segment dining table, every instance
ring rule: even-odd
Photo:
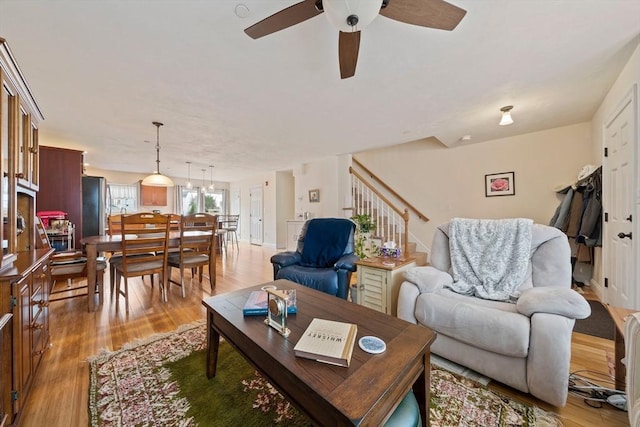
[[[85,248],[87,263],[88,308],[89,313],[96,310],[96,301],[97,262],[98,254],[102,252],[116,252],[122,250],[122,235],[118,234],[113,236],[105,235],[88,236],[81,239],[81,243]],[[171,248],[175,248],[180,247],[180,231],[170,231],[168,245]],[[100,283],[97,290],[98,298],[98,305],[101,306],[104,301],[104,283]],[[192,236],[205,235],[206,232],[201,231],[185,232],[185,236]],[[218,239],[213,239],[216,248],[212,248],[217,254]],[[138,236],[133,235],[127,235],[127,239],[134,239]]]

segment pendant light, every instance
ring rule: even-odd
[[[205,173],[206,169],[202,168],[204,169],[201,169],[202,173],[202,182],[201,193],[203,193],[203,195],[206,191],[205,177]]]
[[[190,178],[190,172],[191,162],[189,161],[187,161],[188,169],[188,181],[186,185],[187,188],[190,189],[192,188],[192,184]]]
[[[509,125],[513,123],[513,119],[512,119],[510,111],[513,109],[513,106],[505,106],[500,109],[501,113],[502,111],[502,116],[499,125]]]
[[[160,148],[159,141],[159,130],[160,126],[163,126],[163,123],[155,121],[151,123],[157,128],[157,136],[156,149],[157,157],[156,161],[157,167],[155,173],[148,176],[142,181],[142,185],[150,186],[163,187],[170,187],[175,186],[173,182],[170,178],[166,176],[161,174],[159,166],[160,162],[159,155]]]
[[[215,186],[213,182],[213,171],[214,165],[209,165],[210,171],[210,181],[209,190],[212,191],[215,189]]]

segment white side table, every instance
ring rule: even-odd
[[[356,302],[359,304],[393,316],[397,316],[397,307],[398,295],[400,286],[404,279],[403,272],[416,265],[414,258],[384,258],[379,257],[375,258],[367,259],[357,261],[357,283]]]

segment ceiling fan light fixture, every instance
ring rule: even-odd
[[[160,126],[163,126],[163,123],[155,121],[151,123],[157,128],[156,156],[156,171],[152,174],[146,177],[140,184],[148,186],[167,187],[175,186],[173,182],[170,178],[166,176],[161,174],[159,166],[160,164],[159,153],[160,149],[159,140],[159,130]]]
[[[511,111],[513,108],[513,106],[505,106],[500,109],[501,113],[502,111],[502,116],[499,125],[503,126],[512,124],[514,122],[511,116]]]
[[[382,0],[323,0],[322,4],[326,15],[331,24],[341,31],[346,32],[359,31],[367,27],[375,18],[379,14],[382,4]]]

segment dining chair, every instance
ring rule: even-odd
[[[216,232],[218,221],[216,216],[204,213],[197,213],[182,216],[181,220],[180,235],[180,250],[177,252],[170,252],[168,258],[169,282],[180,286],[182,297],[186,297],[184,274],[184,269],[191,269],[192,273],[192,280],[196,273],[197,268],[199,272],[199,280],[202,284],[204,266],[209,264],[209,278],[212,290],[215,286],[216,274]],[[171,279],[171,268],[178,268],[180,271],[180,283],[176,282]]]
[[[113,295],[114,290],[115,286],[115,277],[116,275],[115,268],[117,264],[121,263],[122,257],[122,252],[110,252],[109,255],[110,286],[111,295]],[[108,232],[109,236],[118,236],[121,234],[122,220],[122,214],[111,214],[107,216]]]
[[[221,220],[221,228],[224,232],[225,238],[225,249],[229,241],[233,249],[234,243],[237,250],[239,249],[237,235],[237,231],[239,220],[239,215],[235,214],[233,215],[225,215]]]
[[[87,260],[82,251],[65,251],[54,253],[50,258],[51,287],[49,300],[50,302],[72,298],[80,297],[88,295],[87,283],[86,279],[88,274],[87,265]],[[51,244],[41,219],[37,215],[35,219],[36,237],[36,248],[52,248]],[[106,268],[106,259],[103,257],[98,257],[96,267],[96,289],[102,304],[103,300],[103,282],[104,272]],[[81,282],[73,287],[73,279],[85,279],[84,284]],[[61,282],[67,284],[66,288],[59,287]],[[87,290],[87,292],[78,292],[83,289]]]
[[[111,295],[113,295],[115,287],[116,270],[116,266],[122,263],[122,251],[117,252],[110,252],[109,256],[110,288]],[[107,219],[108,225],[108,232],[109,236],[120,236],[122,232],[122,220],[123,214],[110,214]],[[153,275],[150,275],[151,283],[153,287]],[[139,224],[136,228],[142,228]]]
[[[168,275],[167,260],[169,236],[169,219],[166,215],[151,213],[139,213],[122,216],[121,232],[122,242],[122,257],[121,262],[115,265],[115,278],[116,312],[119,307],[120,294],[125,297],[126,310],[129,310],[129,295],[128,278],[140,276],[158,274],[162,302],[166,300],[166,289]],[[124,290],[120,285],[124,278]]]

